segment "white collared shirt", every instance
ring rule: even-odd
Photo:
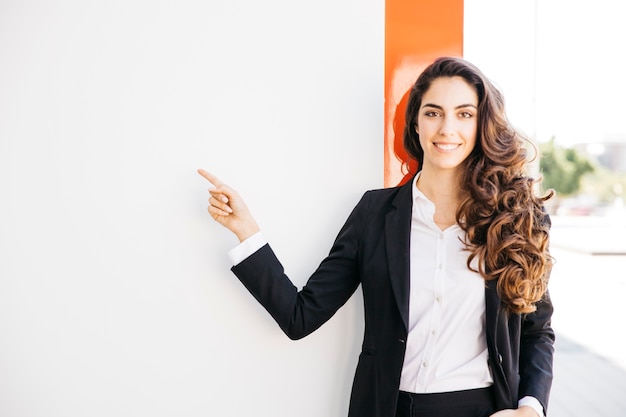
[[[493,383],[488,364],[488,353],[485,334],[485,281],[479,274],[467,268],[468,253],[462,242],[464,231],[456,224],[442,231],[434,222],[435,206],[414,184],[410,242],[410,272],[409,331],[403,368],[400,383],[400,389],[407,392],[422,393],[446,392],[487,387]]]

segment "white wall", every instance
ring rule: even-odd
[[[64,1],[4,0],[0,7],[0,414],[7,417],[48,416],[344,416],[362,334],[362,311],[358,293],[324,328],[300,342],[290,342],[230,272],[226,252],[237,242],[205,212],[208,184],[194,172],[199,167],[209,169],[237,188],[245,197],[296,284],[300,287],[331,245],[337,231],[364,190],[382,186],[384,2],[380,0],[295,2],[291,0]]]

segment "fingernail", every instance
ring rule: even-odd
[[[228,198],[225,196],[221,196],[221,200],[225,203],[228,203]]]

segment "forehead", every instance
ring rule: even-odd
[[[453,77],[440,77],[433,80],[430,86],[423,95],[422,100],[422,106],[430,104],[436,104],[441,106],[446,105],[456,106],[465,104],[478,105],[478,97],[475,88],[467,82],[464,78],[457,76]]]

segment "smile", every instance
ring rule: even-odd
[[[445,151],[451,151],[456,149],[460,147],[462,145],[458,144],[438,143],[434,143],[434,146],[439,149]]]

